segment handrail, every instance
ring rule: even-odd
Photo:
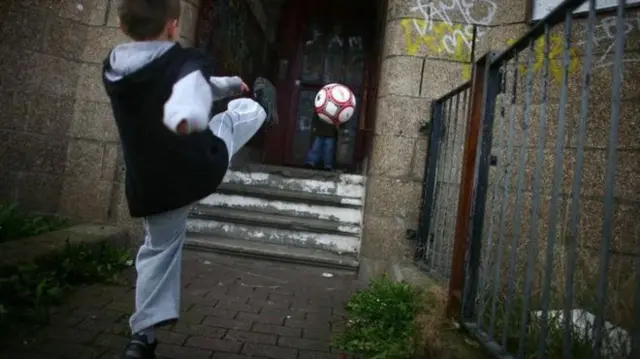
[[[544,35],[545,28],[554,26],[564,20],[567,12],[572,12],[576,9],[584,4],[587,0],[565,0],[552,11],[543,19],[539,20],[531,29],[508,48],[500,53],[490,61],[490,67],[498,66],[506,61],[510,60],[513,56],[513,54],[523,51],[528,47],[531,40],[534,40]]]
[[[453,97],[470,88],[471,86],[471,80],[468,80],[455,88],[449,92],[439,98],[433,100],[436,102],[443,102]]]

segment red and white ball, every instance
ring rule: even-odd
[[[333,83],[325,86],[317,93],[314,104],[315,110],[319,118],[331,124],[339,125],[349,120],[353,115],[355,111],[356,101],[355,96],[351,90],[346,86],[341,84]]]

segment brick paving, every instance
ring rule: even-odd
[[[206,253],[185,252],[183,263],[182,315],[179,322],[158,331],[159,344],[157,354],[160,359],[241,359],[245,358],[264,359],[335,359],[340,356],[329,344],[332,333],[339,331],[343,324],[343,304],[361,284],[352,273],[306,266],[271,262]],[[94,358],[117,359],[127,340],[128,317],[133,307],[133,284],[124,284],[117,286],[93,286],[76,291],[62,306],[53,309],[50,322],[47,326],[15,328],[13,337],[0,339],[0,358],[9,359],[89,359]],[[133,283],[134,273],[129,270],[126,283]],[[326,271],[333,274],[329,279],[323,275]]]

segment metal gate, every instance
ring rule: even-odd
[[[418,234],[419,251],[416,258],[424,269],[442,279],[448,279],[451,271],[451,259],[453,247],[453,234],[456,224],[455,217],[457,212],[461,170],[459,161],[464,147],[467,122],[468,103],[470,98],[471,82],[468,82],[432,103],[428,150],[425,169],[422,216]]]
[[[640,117],[640,45],[627,38],[628,23],[639,17],[621,0],[607,13],[596,13],[596,0],[587,1],[587,17],[575,17],[574,12],[585,0],[566,0],[503,53],[490,53],[475,63],[472,81],[435,101],[433,105],[417,259],[430,272],[449,280],[449,312],[498,358],[640,358],[640,181],[640,131],[637,126]],[[596,31],[606,15],[613,26],[610,47],[595,41]],[[470,109],[460,116],[458,100]],[[464,138],[464,149],[456,153],[459,138]],[[463,137],[456,131],[463,125]]]

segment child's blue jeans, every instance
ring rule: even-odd
[[[333,167],[334,156],[336,144],[336,139],[333,137],[328,137],[316,136],[311,147],[308,152],[306,158],[305,163],[309,165],[316,167],[322,158],[323,164],[325,169],[332,169]]]

